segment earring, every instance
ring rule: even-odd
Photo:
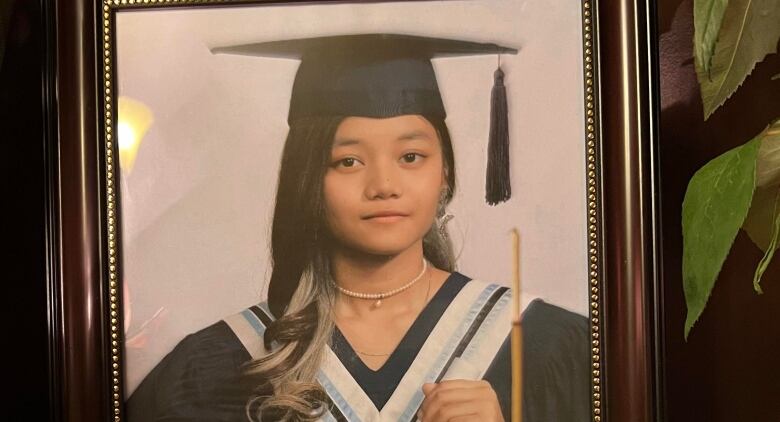
[[[445,215],[446,211],[445,209],[446,205],[448,190],[447,188],[443,188],[440,192],[440,196],[438,200],[437,207],[436,216],[437,220],[442,218]]]
[[[446,213],[446,206],[449,190],[445,188],[446,189],[442,189],[439,200],[437,210],[437,225],[439,232],[442,237],[446,239],[448,236],[446,230],[446,225],[450,220],[454,218],[454,215]]]

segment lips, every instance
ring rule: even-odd
[[[390,210],[385,211],[381,211],[369,214],[363,217],[364,220],[379,221],[387,221],[387,222],[399,220],[403,218],[408,217],[408,214],[400,211]]]

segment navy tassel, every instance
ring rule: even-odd
[[[494,74],[494,84],[491,97],[491,112],[486,183],[486,202],[492,206],[508,200],[511,196],[511,187],[509,165],[509,141],[507,97],[504,82],[504,74],[499,65]]]

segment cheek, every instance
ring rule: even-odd
[[[323,192],[326,209],[326,218],[331,226],[337,223],[337,220],[354,207],[351,203],[354,195],[352,186],[336,175],[330,174],[326,174],[323,184]]]
[[[338,214],[337,209],[333,209],[340,203],[339,195],[340,191],[334,184],[333,178],[326,175],[323,184],[323,192],[326,209],[326,212],[329,219],[332,214]]]
[[[439,164],[439,166],[432,166],[423,177],[416,177],[411,185],[416,192],[417,202],[420,210],[424,212],[427,217],[434,218],[437,210],[444,183],[442,168]]]
[[[434,186],[430,186],[421,196],[424,198],[421,202],[421,209],[424,210],[426,217],[432,221],[435,219],[438,208],[440,195],[441,190],[439,185]]]

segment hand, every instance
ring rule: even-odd
[[[447,380],[437,384],[429,383],[424,384],[422,388],[425,397],[417,417],[423,422],[504,422],[497,395],[490,384],[483,380],[476,381],[470,380]]]

